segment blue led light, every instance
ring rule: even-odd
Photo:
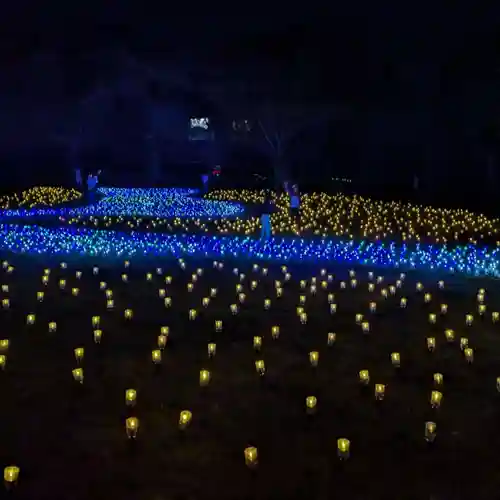
[[[445,246],[421,245],[411,246],[368,242],[359,242],[328,239],[320,240],[307,240],[296,238],[274,238],[264,243],[254,238],[235,236],[172,235],[153,233],[131,233],[70,227],[55,228],[2,224],[0,228],[0,249],[20,253],[49,254],[75,254],[97,256],[179,256],[183,255],[223,257],[245,257],[255,259],[316,262],[321,261],[337,261],[372,265],[458,272],[479,276],[489,276],[500,277],[500,250],[482,249],[471,245],[449,248]]]
[[[176,188],[164,189],[138,189],[101,187],[96,191],[103,197],[94,204],[73,208],[63,207],[22,209],[8,209],[0,211],[0,217],[26,217],[49,216],[116,216],[131,217],[135,216],[164,218],[177,217],[185,218],[190,217],[205,217],[209,218],[218,217],[232,217],[244,212],[243,205],[234,202],[211,200],[192,197],[197,191],[192,189],[180,189]]]

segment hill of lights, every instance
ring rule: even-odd
[[[229,217],[241,214],[244,210],[241,204],[229,201],[208,200],[200,198],[190,197],[197,191],[186,189],[144,189],[112,188],[102,187],[97,190],[101,198],[94,203],[85,206],[75,207],[54,207],[8,208],[0,211],[0,217],[75,216],[94,216],[157,217],[167,218],[174,217]]]
[[[383,266],[447,271],[479,276],[500,277],[500,250],[495,239],[500,227],[499,220],[462,210],[446,210],[394,202],[387,203],[354,196],[314,193],[303,196],[299,225],[289,217],[286,195],[274,196],[276,211],[272,214],[273,238],[265,243],[258,240],[260,225],[259,218],[249,215],[244,207],[260,203],[264,193],[260,191],[217,190],[202,198],[197,198],[195,189],[143,189],[99,188],[100,199],[91,205],[70,207],[63,204],[79,199],[80,193],[62,188],[34,188],[19,195],[3,199],[0,217],[5,221],[0,226],[0,250],[19,253],[81,255],[116,257],[125,256],[183,256],[242,257],[265,260],[302,261],[338,261]],[[50,216],[61,227],[45,227],[44,221],[34,220],[38,216]],[[94,225],[92,229],[80,226],[88,222]],[[121,230],[119,222],[126,223],[125,231]],[[27,219],[30,225],[23,225],[23,218]]]

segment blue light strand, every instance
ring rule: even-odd
[[[177,217],[181,218],[198,217],[216,218],[236,216],[244,212],[244,207],[237,202],[211,200],[193,197],[198,191],[193,189],[167,188],[123,188],[101,187],[96,192],[104,197],[91,205],[71,208],[67,207],[39,208],[25,209],[24,208],[0,210],[0,218],[52,216],[59,217],[84,216],[94,216],[151,217],[166,218]]]
[[[328,239],[318,240],[306,240],[298,238],[276,238],[263,242],[251,237],[231,236],[210,236],[195,234],[128,233],[72,227],[50,228],[30,226],[2,224],[0,228],[0,250],[18,253],[43,254],[76,254],[92,256],[128,257],[139,256],[171,256],[178,257],[186,254],[203,257],[231,257],[302,262],[336,261],[388,267],[398,267],[466,273],[470,275],[500,277],[500,250],[475,247],[471,245],[450,248],[436,245],[418,245],[413,246],[389,244],[378,242],[359,242]]]

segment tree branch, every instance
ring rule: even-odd
[[[263,133],[266,140],[274,151],[276,151],[277,147],[276,146],[270,139],[260,119],[258,121],[259,126],[261,129]]]

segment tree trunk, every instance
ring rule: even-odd
[[[282,189],[284,181],[291,181],[289,169],[284,157],[280,154],[277,154],[273,159],[273,168],[275,189],[278,190]]]

